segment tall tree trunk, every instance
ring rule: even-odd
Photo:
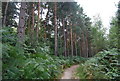
[[[87,57],[87,52],[86,48],[87,50],[86,43],[86,39],[84,33],[83,34],[83,44],[82,48],[83,46],[83,51],[84,57]]]
[[[86,38],[84,34],[83,35],[83,49],[84,57],[87,57],[87,51]]]
[[[70,44],[70,36],[69,31],[67,26],[67,55],[69,58],[70,54],[70,47],[71,49]]]
[[[69,44],[68,37],[66,42],[67,46],[67,56],[69,56]],[[68,34],[67,33],[67,35],[68,35]]]
[[[75,49],[76,53],[75,51],[77,57],[77,35],[75,33]]]
[[[54,24],[55,28],[54,26],[55,30],[55,34],[54,32],[55,40],[55,54],[57,57],[58,53],[58,44],[57,40],[58,42],[57,37],[57,19],[56,15],[57,11],[57,4],[58,3],[54,2]]]
[[[18,30],[18,41],[19,45],[23,44],[24,43],[24,39],[25,29],[25,11],[26,3],[25,2],[21,2],[21,5],[19,19],[19,24],[17,32]]]
[[[64,39],[64,55],[67,56],[67,55],[66,51],[67,53],[66,44],[66,33],[65,29],[66,31],[65,27],[65,23],[64,22],[65,22],[63,18],[63,26]]]
[[[81,40],[80,38],[79,42],[79,46],[80,50],[79,49],[80,55],[82,58],[82,48],[81,44],[82,46]]]
[[[60,51],[60,54],[61,56],[63,51],[61,51],[61,48],[63,48],[62,38],[60,34],[60,43],[59,47]]]
[[[39,25],[40,21],[40,0],[38,2],[38,21],[36,31],[36,36],[38,42],[39,29],[40,23]]]
[[[81,39],[81,56],[84,57],[85,57],[84,46],[84,34],[82,32],[81,36],[82,34]]]
[[[89,39],[88,42],[88,49],[89,57],[92,57],[91,45],[91,43]]]
[[[88,33],[86,29],[86,46],[87,58],[89,56],[89,52],[88,43]]]
[[[27,13],[29,16],[27,22],[27,27],[28,25],[27,30],[27,34],[29,38],[28,42],[31,43],[31,30],[32,26],[31,28],[32,24],[31,22],[32,16],[31,7],[32,9],[31,3],[28,2],[26,3],[27,7]]]
[[[31,36],[32,41],[31,41],[33,46],[34,42],[34,3],[32,3],[32,11],[31,9],[32,13],[32,24],[31,28],[32,26],[31,30],[31,34],[32,38]]]
[[[31,28],[31,15],[29,13],[28,24],[28,35],[30,38]]]
[[[67,56],[69,56],[69,32],[68,34],[69,30],[68,32],[68,27],[66,25],[66,46]]]
[[[73,51],[74,57],[76,55],[75,46],[75,33],[73,33],[73,38],[72,36],[73,40]]]
[[[73,57],[73,40],[72,29],[72,23],[71,26],[70,32],[71,34],[70,33],[71,37],[71,53]]]
[[[86,57],[88,57],[88,41],[86,36],[86,42],[85,40],[86,44],[85,42],[86,46]]]
[[[6,6],[5,9],[3,22],[3,26],[6,26],[6,19],[8,7],[9,2],[6,2]]]
[[[48,12],[47,12],[45,21],[44,28],[44,38],[46,41],[46,28],[48,21],[49,23],[48,19],[50,18],[48,18],[50,10],[50,7],[48,5]]]

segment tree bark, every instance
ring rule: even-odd
[[[87,57],[87,47],[85,34],[83,34],[83,49],[84,57]]]
[[[54,2],[54,24],[55,28],[54,26],[55,30],[55,34],[54,32],[55,40],[55,54],[57,57],[58,53],[58,45],[57,40],[58,42],[57,37],[57,19],[56,15],[57,11],[57,4],[58,3]]]
[[[32,16],[31,7],[32,9],[31,3],[28,2],[26,3],[27,7],[27,13],[29,16],[27,22],[27,27],[28,25],[27,30],[27,34],[29,38],[28,42],[29,40],[29,43],[31,43],[31,38],[30,40],[31,36],[31,30],[32,26],[31,28],[32,24],[31,22]]]
[[[79,46],[80,50],[79,49],[80,55],[82,58],[82,48],[81,44],[82,46],[81,40],[80,38],[79,42]]]
[[[77,35],[75,33],[75,49],[76,53],[75,51],[77,57]]]
[[[46,35],[46,28],[48,22],[49,22],[48,18],[49,20],[48,15],[49,17],[50,7],[48,5],[48,12],[47,12],[45,21],[44,28],[44,37],[45,41],[47,36]]]
[[[9,2],[6,2],[6,6],[5,9],[3,22],[3,26],[6,26],[6,19],[8,7]]]
[[[19,20],[18,33],[18,40],[19,44],[23,44],[24,43],[24,39],[25,29],[25,11],[26,3],[25,2],[21,2],[21,6],[20,11]]]
[[[34,3],[32,3],[32,11],[31,9],[32,13],[32,20],[31,33],[31,38],[32,40],[31,41],[33,46],[34,40]]]
[[[71,26],[70,32],[71,34],[70,33],[71,37],[71,53],[73,57],[73,40],[72,29],[72,23]]]
[[[82,34],[81,39],[81,56],[84,57],[85,57],[84,44],[84,34],[82,32],[81,36]]]
[[[85,34],[83,32],[82,36],[83,34],[83,47],[82,45],[83,49],[83,53],[84,55],[82,56],[87,57],[87,47]]]
[[[87,58],[89,56],[89,52],[88,43],[88,33],[86,29],[86,46]]]
[[[67,53],[66,51],[67,56],[69,56],[69,33],[67,25],[66,27],[66,49]]]
[[[66,31],[65,27],[65,23],[64,22],[65,22],[63,18],[63,26],[64,39],[64,55],[67,56],[67,52],[66,54],[67,51],[66,46],[67,48],[66,41],[66,33],[65,29]]]
[[[88,53],[89,57],[92,57],[91,45],[91,43],[89,39],[88,42],[89,40],[88,47],[88,51],[89,55]]]
[[[38,21],[36,31],[36,36],[38,42],[39,29],[40,24],[39,26],[40,20],[40,0],[38,2]]]

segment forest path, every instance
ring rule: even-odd
[[[74,74],[76,69],[80,66],[78,65],[74,65],[69,68],[65,69],[65,70],[61,79],[73,79]]]

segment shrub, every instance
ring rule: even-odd
[[[117,54],[119,54],[116,49],[112,49],[108,51],[104,51],[100,52],[93,57],[94,58],[91,58],[84,63],[82,64],[80,64],[80,66],[77,71],[76,75],[82,79],[119,79],[120,74],[119,71],[119,67],[118,69],[119,65],[118,60],[119,55]]]

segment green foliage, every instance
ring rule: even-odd
[[[52,79],[58,77],[58,74],[59,76],[61,72],[62,74],[63,69],[83,60],[84,60],[83,58],[75,57],[71,59],[71,58],[56,57],[54,56],[51,57],[50,55],[41,53],[36,54],[26,53],[23,55],[18,54],[17,52],[17,48],[16,48],[12,46],[7,44],[3,44],[3,52],[4,50],[3,55],[3,79],[21,79],[19,78],[28,79]]]
[[[117,18],[115,17],[116,18],[113,17],[112,19],[110,28],[109,33],[109,47],[111,48],[115,47],[113,48],[117,48],[118,44],[118,39],[117,34],[118,36],[117,31],[118,31],[117,26]]]
[[[9,44],[14,46],[16,42],[17,38],[16,40],[17,33],[16,35],[17,29],[13,27],[9,28],[11,27],[5,27],[1,29],[0,32],[1,34],[2,32],[2,43],[7,43],[5,42],[9,43]]]
[[[6,17],[7,15],[6,20],[6,26],[15,26],[16,28],[17,25],[17,21],[16,23],[15,19],[19,14],[18,10],[19,10],[17,6],[20,4],[17,2],[8,2],[8,6],[7,12]],[[2,13],[3,13],[2,15],[4,18],[6,5],[7,2],[2,2]],[[2,19],[3,19],[3,18],[2,17]]]
[[[119,0],[118,4],[117,17],[117,32],[118,44],[117,49],[118,47],[119,53],[120,51],[120,2]]]
[[[79,56],[73,56],[67,57],[62,56],[58,57],[63,60],[60,60],[63,62],[59,64],[63,64],[63,69],[71,66],[71,65],[75,65],[76,64],[85,62],[87,59],[88,58],[84,58]]]
[[[3,34],[2,37],[3,44],[2,45],[2,49],[3,65],[3,79],[19,79],[21,78],[28,79],[32,78],[30,79],[47,79],[56,77],[59,72],[61,71],[59,65],[57,63],[58,61],[53,60],[53,58],[45,53],[49,52],[46,50],[41,46],[41,50],[39,51],[37,51],[37,49],[30,48],[30,46],[24,45],[24,49],[25,53],[23,54],[19,54],[18,51],[19,50],[16,46],[16,32],[13,31],[14,28],[5,28],[1,30],[2,34]],[[33,50],[34,52],[32,55]],[[57,72],[54,72],[55,71]]]
[[[109,37],[109,47],[112,48],[117,48],[120,52],[120,2],[118,2],[118,7],[117,5],[118,9],[115,17],[113,17],[110,24]]]
[[[54,53],[54,22],[55,24],[54,17],[54,4],[52,3],[46,2],[48,3],[41,3],[41,10],[42,8],[40,15],[42,16],[44,13],[44,9],[48,10],[45,20],[41,17],[40,21],[39,22],[37,17],[38,17],[36,11],[35,14],[34,13],[35,19],[34,26],[31,25],[33,21],[31,17],[31,8],[28,7],[29,3],[27,5],[28,9],[26,11],[26,18],[24,19],[25,23],[25,42],[21,45],[23,45],[23,49],[20,50],[16,45],[18,39],[17,38],[17,28],[13,27],[4,27],[4,28],[0,30],[0,33],[2,33],[2,43],[0,43],[0,47],[2,44],[2,48],[3,59],[2,57],[3,63],[3,79],[52,79],[57,78],[60,73],[62,73],[63,69],[69,67],[74,64],[82,63],[78,69],[78,71],[77,75],[82,79],[94,79],[92,78],[99,79],[103,78],[106,79],[118,79],[120,74],[119,75],[118,68],[119,64],[117,59],[119,56],[115,49],[108,51],[98,52],[100,51],[107,48],[107,41],[105,35],[105,29],[103,29],[102,21],[101,21],[100,17],[96,18],[92,27],[91,26],[90,18],[86,15],[83,12],[83,11],[82,7],[75,2],[67,2],[57,3],[57,11],[56,15],[57,19],[58,32],[57,37],[58,35],[58,51],[59,57],[53,55]],[[64,42],[63,38],[64,36],[63,32],[66,28],[66,39],[68,51],[69,53],[71,52],[70,47],[70,42],[72,41],[70,35],[70,30],[72,27],[73,40],[73,48],[75,48],[78,46],[77,50],[78,52],[77,53],[83,50],[83,52],[81,55],[84,55],[86,51],[91,50],[96,53],[99,52],[98,54],[86,61],[86,59],[78,56],[69,56],[72,54],[68,54],[67,53],[68,57],[62,56],[64,52]],[[120,27],[119,23],[120,19],[119,9],[118,10],[116,19],[111,22],[115,22],[115,26],[111,26],[109,37],[109,41],[111,48],[115,47],[115,48],[120,46],[119,41],[119,35],[120,37],[119,31],[118,33]],[[15,26],[17,25],[15,19],[17,15],[18,17],[18,11],[17,7],[18,3],[9,3],[9,6],[7,11],[6,26]],[[2,12],[4,13],[5,5],[7,3],[3,3]],[[65,21],[65,29],[63,29],[63,25],[62,20],[64,19]],[[88,43],[88,47],[92,48],[85,51],[83,49],[87,49],[87,42]],[[35,12],[36,10],[38,6],[36,4],[39,4],[35,2]],[[36,32],[36,27],[39,27],[39,32]],[[77,46],[74,45],[75,42],[77,42]],[[34,27],[34,31],[30,29],[33,28]],[[75,40],[75,38],[74,34],[77,36]],[[28,21],[30,17],[30,22],[28,22]],[[80,44],[81,47],[79,47],[79,42]],[[38,33],[38,39],[37,37],[36,33],[37,35]],[[38,21],[39,23],[37,26]],[[119,4],[118,7],[119,8]]]
[[[94,50],[94,54],[98,53],[99,51],[103,51],[102,50],[107,48],[108,46],[107,47],[107,42],[105,34],[105,29],[103,27],[102,22],[99,16],[95,18],[93,25],[91,28],[91,35],[92,41],[91,39],[92,43],[92,50]]]
[[[60,66],[61,65],[57,64],[58,60],[57,61],[53,60],[54,59],[50,56],[46,54],[38,53],[40,54],[34,54],[26,53],[25,55],[21,55],[17,54],[16,48],[9,45],[8,47],[8,45],[4,45],[3,48],[4,49],[5,49],[3,53],[3,78],[6,79],[18,79],[22,78],[27,79],[47,79],[56,77],[57,75],[60,71]]]
[[[85,60],[86,59],[77,56],[72,58],[70,57],[62,57],[64,56],[57,57],[51,54],[52,55],[48,55],[50,54],[49,48],[47,43],[39,43],[36,48],[32,48],[32,46],[27,46],[30,44],[24,44],[24,54],[21,54],[17,51],[20,50],[16,47],[16,30],[13,28],[5,28],[1,30],[0,29],[0,33],[1,31],[3,35],[2,37],[3,43],[1,43],[2,47],[1,50],[2,48],[3,65],[3,69],[2,73],[3,79],[35,79],[52,79],[56,78],[62,73],[63,69],[72,65],[76,63],[79,63]],[[15,31],[13,31],[14,29]]]
[[[84,63],[82,64],[80,64],[80,66],[77,71],[78,71],[76,75],[79,76],[80,79],[120,79],[119,77],[120,77],[119,69],[118,66],[119,68],[118,58],[119,56],[117,51],[115,50],[117,49],[112,49],[108,51],[99,52],[96,56],[95,54],[95,57],[91,58]]]

